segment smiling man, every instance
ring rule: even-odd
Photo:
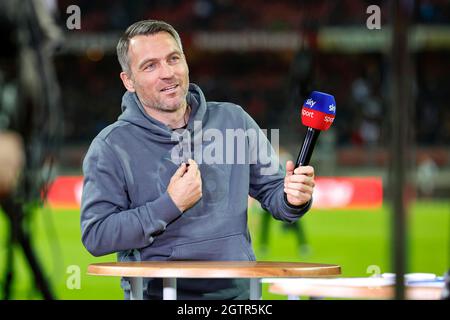
[[[187,108],[186,97],[189,85],[188,68],[181,46],[180,42],[167,32],[160,32],[155,34],[145,35],[137,35],[130,39],[127,46],[126,42],[121,46],[117,50],[124,50],[124,53],[128,52],[121,63],[124,70],[120,75],[126,89],[131,92],[136,92],[138,98],[147,114],[155,119],[167,124],[172,128],[176,128],[179,124],[185,125],[176,120],[184,121],[183,117],[187,112]]]
[[[122,98],[122,113],[116,122],[105,128],[93,141],[83,162],[84,182],[81,213],[82,241],[89,252],[96,256],[117,252],[119,261],[173,261],[178,260],[251,261],[255,259],[247,223],[247,204],[249,195],[258,200],[276,219],[294,222],[310,209],[314,184],[314,170],[311,166],[294,168],[293,161],[287,162],[285,174],[280,166],[273,174],[262,174],[267,163],[259,159],[251,163],[196,163],[192,154],[181,164],[173,159],[173,150],[179,142],[174,137],[174,132],[182,131],[194,136],[194,122],[200,123],[203,130],[212,130],[223,133],[227,130],[261,131],[255,121],[240,107],[232,103],[207,101],[199,87],[189,82],[189,72],[179,35],[168,23],[146,19],[131,25],[120,39],[117,48],[118,59],[122,69],[120,76],[127,91]],[[249,281],[245,279],[180,279],[177,284],[179,299],[249,299]],[[160,299],[162,295],[162,284],[160,279],[145,279],[143,297],[149,299]],[[260,146],[269,151],[269,158],[278,162],[277,156],[264,134],[262,139],[255,146],[253,141],[244,139],[244,147],[247,153]],[[129,282],[124,278],[122,282],[125,298],[129,298]],[[230,148],[224,145],[218,152],[226,153]],[[200,142],[206,146],[212,141],[205,139]]]

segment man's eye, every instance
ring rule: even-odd
[[[177,62],[181,59],[180,58],[179,56],[173,56],[169,59],[171,63],[172,62]]]
[[[153,63],[146,65],[144,69],[147,70],[153,70],[155,68],[155,64]]]

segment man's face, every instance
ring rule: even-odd
[[[185,106],[189,83],[188,68],[184,55],[173,37],[168,32],[162,32],[152,35],[141,35],[133,37],[130,41],[128,54],[130,63],[131,75],[120,74],[127,89],[136,92],[141,102],[145,107],[166,112],[174,112]]]

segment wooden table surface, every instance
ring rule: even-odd
[[[136,277],[177,278],[253,278],[276,277],[334,277],[340,275],[341,269],[339,265],[310,263],[294,262],[254,261],[148,261],[143,262],[127,262],[97,263],[89,265],[88,270],[88,274],[92,275]]]
[[[362,299],[374,299],[379,300],[390,299],[394,299],[395,295],[395,288],[393,285],[387,286],[369,287],[344,286],[316,284],[303,284],[296,286],[279,283],[274,283],[269,286],[269,292],[282,295],[288,295],[305,296],[318,297],[339,298]],[[422,286],[405,287],[406,299],[415,300],[436,300],[440,299],[442,292],[442,288]]]

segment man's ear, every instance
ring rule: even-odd
[[[131,92],[135,92],[134,84],[131,78],[132,77],[129,77],[127,73],[122,71],[120,74],[120,77],[123,83],[123,84],[127,90]]]

